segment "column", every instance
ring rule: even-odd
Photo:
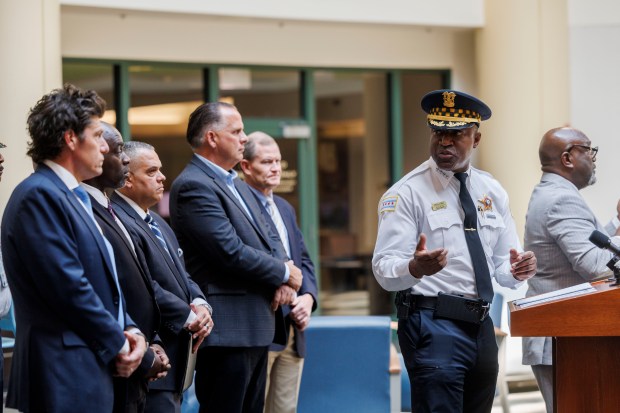
[[[485,4],[485,26],[476,33],[478,95],[493,109],[492,119],[482,124],[481,131],[483,136],[476,163],[479,167],[492,173],[509,193],[511,209],[520,235],[523,235],[527,206],[531,192],[541,175],[538,153],[539,142],[543,134],[551,128],[568,124],[570,119],[569,90],[568,21],[566,0],[525,0],[516,2],[487,0]]]
[[[60,6],[58,0],[21,0],[19,1],[0,1],[0,55],[2,62],[0,66],[0,111],[3,121],[0,131],[0,141],[8,146],[0,152],[5,157],[4,172],[0,186],[0,213],[2,213],[13,189],[18,183],[31,173],[33,169],[31,160],[26,154],[29,137],[26,128],[26,121],[29,110],[42,95],[62,84],[60,36]]]

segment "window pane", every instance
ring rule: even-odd
[[[219,79],[220,99],[235,105],[243,117],[274,118],[300,118],[300,72],[291,70],[269,70],[238,68],[219,68]]]
[[[439,72],[435,73],[404,73],[402,76],[402,116],[403,144],[402,161],[403,167],[402,176],[412,170],[430,157],[429,147],[430,133],[426,120],[426,113],[421,109],[420,102],[423,96],[430,91],[442,88],[442,74]]]
[[[171,184],[191,158],[192,153],[185,137],[189,115],[202,101],[203,91],[202,72],[201,68],[195,68],[147,65],[135,65],[129,67],[129,80],[131,92],[131,106],[128,116],[131,132],[131,139],[147,142],[155,147],[163,166],[163,172],[166,176],[165,189],[165,199],[160,203],[159,212],[164,216],[168,217],[168,208],[167,195]]]
[[[322,308],[324,314],[356,314],[381,313],[373,306],[378,295],[373,292],[375,285],[370,266],[371,257],[375,242],[377,221],[376,213],[378,200],[386,189],[389,179],[387,82],[385,72],[316,71],[314,75],[317,116],[320,241],[321,267],[321,286],[323,291]],[[391,313],[390,308],[384,314]]]
[[[91,89],[96,91],[106,102],[106,110],[103,119],[109,123],[114,124],[116,119],[115,108],[114,83],[113,66],[110,64],[98,64],[76,63],[68,62],[63,64],[63,83],[70,83],[82,89],[88,90]]]

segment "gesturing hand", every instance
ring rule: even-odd
[[[510,270],[514,278],[520,281],[526,280],[530,278],[536,274],[537,266],[537,260],[533,252],[529,251],[524,252],[520,253],[515,249],[510,249],[510,258],[511,268]]]
[[[448,252],[446,249],[442,248],[435,249],[430,251],[426,249],[426,235],[422,233],[417,244],[413,257],[409,262],[409,271],[411,275],[418,279],[419,279],[426,275],[432,275],[438,272],[447,265],[447,256]]]

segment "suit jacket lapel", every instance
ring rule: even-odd
[[[252,218],[247,216],[247,212],[235,195],[231,191],[229,187],[220,179],[215,174],[206,164],[195,156],[194,155],[191,162],[210,177],[214,182],[223,192],[239,209],[248,219],[249,222],[252,223]]]
[[[257,223],[256,220],[263,220],[263,216],[256,208],[253,204],[254,196],[240,180],[236,179],[234,183],[237,190],[246,203],[246,205],[253,217],[249,217],[245,209],[235,195],[231,191],[225,183],[215,175],[215,173],[202,161],[195,156],[194,156],[191,161],[194,165],[211,178],[214,182],[239,209],[243,215],[268,245],[270,245],[268,236],[264,231],[264,226]],[[261,224],[265,224],[264,220]]]
[[[149,226],[136,212],[127,202],[115,193],[114,193],[111,198],[115,204],[119,206],[133,221],[136,226],[149,238],[156,247],[163,258],[174,275],[177,281],[189,298],[190,294],[188,288],[175,263],[173,262],[170,254],[175,253],[171,250],[169,255],[152,231]],[[165,241],[170,245],[169,240]]]
[[[76,196],[52,170],[44,164],[41,164],[37,166],[35,173],[39,173],[45,176],[65,194],[68,204],[70,204],[75,214],[79,216],[83,224],[89,229],[96,241],[99,250],[107,269],[107,273],[115,289],[116,285],[114,278],[113,269],[108,250],[104,242],[103,237],[92,218],[87,213],[79,200]]]
[[[159,216],[153,215],[154,219],[158,222],[163,236],[169,249],[170,254],[166,253],[167,259],[170,258],[176,270],[175,275],[177,279],[184,289],[189,298],[191,298],[191,295],[188,283],[187,282],[187,277],[182,276],[185,271],[184,265],[180,262],[177,251],[173,251],[172,248],[176,243],[172,242],[169,237],[166,230],[165,232],[163,229],[162,223]]]
[[[123,241],[126,247],[132,251],[136,256],[132,245],[130,244],[125,235],[114,219],[110,214],[107,209],[100,204],[93,198],[91,196],[91,201],[93,205],[93,210],[96,215],[108,224],[109,227],[118,234]]]

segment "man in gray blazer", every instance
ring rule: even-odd
[[[538,273],[528,281],[529,287],[526,296],[533,296],[591,281],[606,276],[610,272],[606,265],[612,257],[611,253],[597,247],[588,240],[593,230],[606,231],[615,243],[620,243],[620,223],[616,217],[604,229],[578,191],[596,182],[595,164],[598,147],[592,147],[589,137],[580,131],[570,128],[557,128],[549,131],[543,136],[539,149],[539,155],[543,173],[540,183],[534,188],[528,208],[525,230],[525,249],[533,251],[538,259]],[[546,404],[547,412],[553,412],[553,388],[552,341],[550,337],[523,337],[523,364],[531,365]]]

